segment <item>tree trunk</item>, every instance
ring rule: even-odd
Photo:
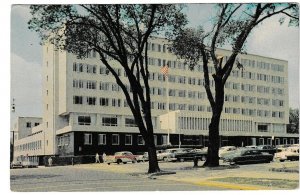
[[[219,166],[219,138],[220,140],[219,133],[219,127],[221,115],[223,109],[224,101],[224,86],[222,83],[222,79],[218,79],[223,77],[216,77],[215,80],[215,105],[212,109],[212,117],[211,122],[209,126],[209,141],[207,158],[205,164],[204,162],[204,166],[213,167]]]
[[[153,142],[154,142],[153,138],[153,134],[151,137],[150,135],[150,139],[152,139],[151,143],[148,144],[148,149],[147,147],[148,151],[149,165],[148,173],[151,173],[160,172],[160,168],[159,168],[157,159],[156,148]]]
[[[219,166],[219,153],[218,155],[219,149],[219,127],[220,115],[213,113],[213,114],[210,125],[209,126],[209,141],[207,158],[205,164],[204,162],[204,166],[213,167]]]

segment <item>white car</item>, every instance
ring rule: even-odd
[[[219,157],[222,158],[226,155],[234,151],[236,151],[237,148],[234,146],[223,146],[225,147],[221,147],[219,150]]]
[[[274,158],[280,160],[278,161],[283,162],[287,160],[291,160],[291,161],[295,160],[299,160],[299,147],[290,147],[283,149],[281,152],[275,153]]]
[[[175,161],[178,159],[176,158],[175,157],[175,153],[183,153],[187,151],[191,150],[191,148],[175,148],[171,149],[166,149],[165,152],[161,153],[157,155],[158,157],[158,159],[169,162],[170,161]]]

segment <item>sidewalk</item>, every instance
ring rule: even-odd
[[[148,177],[155,179],[174,181],[189,183],[201,186],[211,186],[234,190],[260,190],[289,189],[294,189],[299,187],[299,173],[275,172],[269,170],[273,168],[292,167],[299,169],[298,161],[294,162],[288,162],[282,163],[274,162],[269,164],[265,164],[243,165],[236,168],[213,170],[206,168],[193,168],[193,162],[173,163],[159,163],[160,169],[163,171],[176,172],[176,174],[159,175],[159,176],[147,174],[148,162],[132,164],[119,164],[121,165],[114,164],[110,165],[104,164],[95,164],[79,165],[78,168],[99,169],[105,171],[121,173],[142,177]],[[202,163],[200,160],[199,164],[201,167]]]

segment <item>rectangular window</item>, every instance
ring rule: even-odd
[[[100,98],[100,104],[98,105],[103,106],[109,106],[109,99],[107,98]]]
[[[119,91],[120,89],[121,88],[117,85],[119,84],[112,84],[112,91]]]
[[[78,124],[81,125],[90,125],[91,123],[91,117],[89,116],[78,116]]]
[[[132,145],[132,135],[125,135],[125,145]]]
[[[137,144],[140,145],[145,145],[145,142],[142,136],[143,135],[138,135],[137,140]]]
[[[117,121],[117,117],[103,117],[102,120],[102,126],[117,126],[118,125]]]
[[[106,145],[106,134],[98,134],[98,145]]]
[[[81,62],[79,65],[79,72],[83,72],[83,64]]]
[[[100,90],[105,90],[105,91],[109,90],[109,83],[104,83],[100,82],[99,87]]]
[[[84,136],[84,145],[92,145],[92,134],[89,134],[85,133]]]
[[[34,126],[37,126],[41,123],[35,123]]]
[[[259,145],[264,145],[264,138],[259,138]]]
[[[31,128],[31,122],[27,122],[26,125],[27,128]]]
[[[167,135],[162,135],[162,145],[167,145]]]
[[[134,118],[125,118],[125,126],[128,127],[137,127],[137,123],[136,125],[135,120]]]
[[[94,97],[87,97],[87,104],[90,105],[96,105],[96,98]]]
[[[272,145],[272,139],[271,138],[267,138],[267,145]]]
[[[96,82],[94,81],[87,81],[87,86],[86,84],[87,89],[96,89]]]
[[[119,145],[119,135],[117,134],[112,134],[112,145]]]
[[[82,102],[83,98],[82,96],[73,96],[73,104],[83,104],[83,100]]]

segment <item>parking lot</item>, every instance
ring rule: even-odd
[[[267,163],[242,165],[231,167],[225,166],[225,164],[220,161],[221,167],[213,169],[199,167],[194,169],[193,162],[164,162],[160,161],[159,165],[161,170],[167,172],[176,174],[154,175],[150,176],[146,174],[148,167],[148,162],[120,164],[113,164],[109,165],[101,163],[77,165],[73,166],[74,169],[82,171],[102,171],[108,173],[112,173],[130,176],[130,178],[139,178],[143,180],[153,181],[153,179],[159,183],[171,184],[173,183],[190,185],[194,187],[196,186],[200,187],[196,190],[205,190],[209,189],[220,190],[228,189],[233,190],[240,190],[283,189],[294,189],[299,187],[299,173],[294,171],[292,172],[285,172],[271,171],[274,170],[289,170],[299,170],[298,161],[275,162]],[[199,161],[199,166],[202,166],[203,161]],[[188,190],[190,188],[185,188],[186,186],[182,189]],[[171,189],[175,190],[175,188],[171,188]]]

